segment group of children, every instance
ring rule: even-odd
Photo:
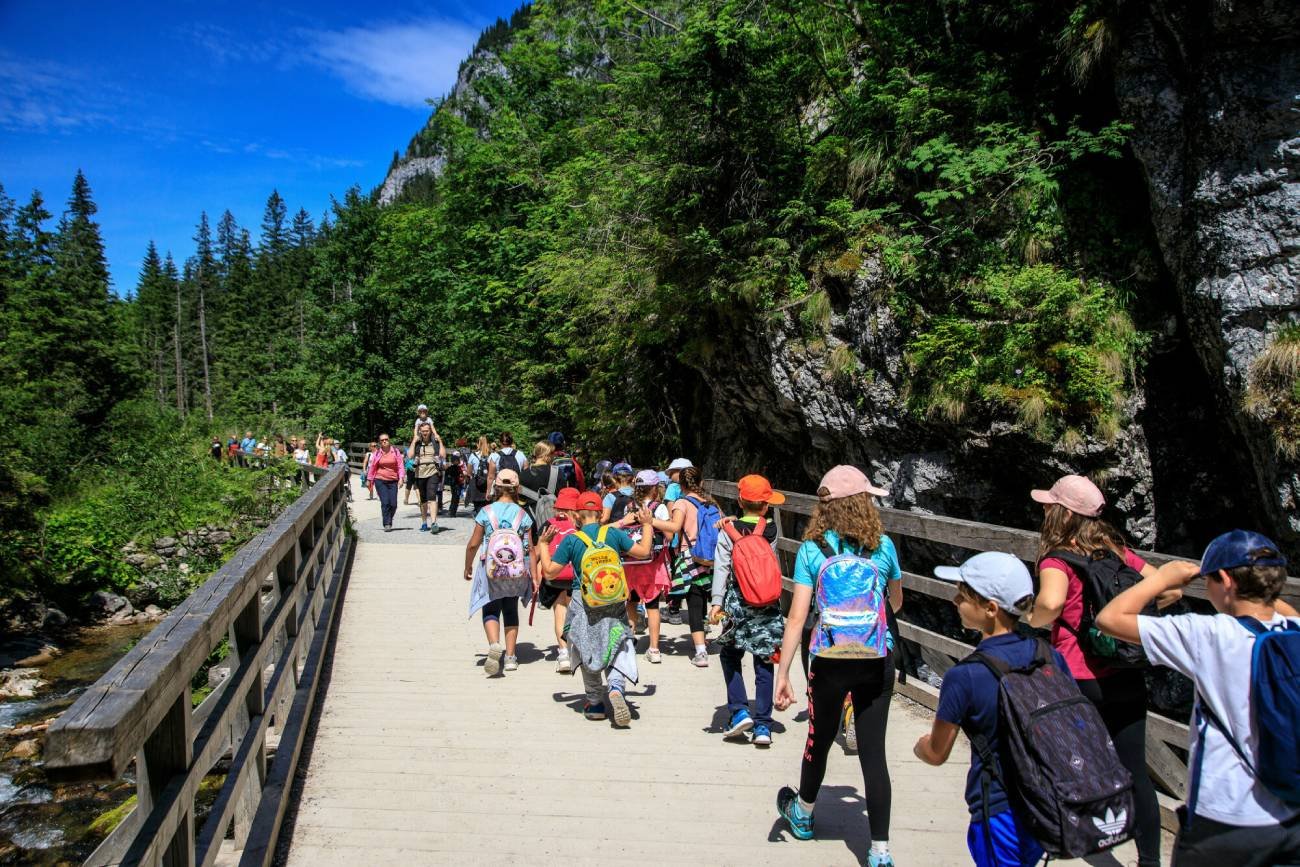
[[[1175,865],[1300,863],[1300,763],[1295,732],[1300,721],[1300,617],[1280,598],[1287,566],[1276,545],[1260,534],[1235,531],[1213,540],[1200,565],[1174,561],[1155,569],[1129,551],[1121,534],[1101,518],[1105,497],[1087,478],[1067,476],[1031,496],[1044,507],[1036,590],[1029,569],[1014,555],[989,551],[933,573],[956,586],[953,601],[963,626],[981,634],[976,650],[945,673],[932,730],[914,745],[917,758],[936,765],[947,761],[960,729],[972,744],[966,795],[971,817],[967,842],[976,865],[1031,865],[1044,856],[1085,856],[1133,836],[1143,867],[1160,860],[1160,810],[1145,760],[1146,668],[1161,664],[1191,677],[1196,689],[1187,804],[1174,853]],[[738,514],[727,516],[703,488],[701,471],[679,458],[664,473],[615,464],[608,491],[528,489],[514,468],[498,469],[465,553],[465,579],[472,582],[470,612],[481,611],[488,649],[484,670],[490,678],[515,669],[521,600],[553,610],[558,672],[583,675],[585,718],[631,724],[626,684],[638,680],[637,628],[649,630],[645,663],[660,664],[660,603],[683,599],[689,612],[693,665],[707,667],[706,630],[715,625],[729,713],[723,736],[770,746],[773,714],[796,703],[789,670],[799,657],[807,679],[808,732],[797,789],[781,788],[776,805],[794,837],[809,840],[829,751],[842,728],[860,759],[870,833],[869,867],[893,865],[889,844],[891,787],[884,739],[896,672],[896,614],[903,605],[902,570],[874,500],[889,495],[854,466],[836,466],[823,477],[793,568],[787,613],[781,611],[782,578],[770,508],[785,501],[763,476],[746,476],[737,483]],[[1159,615],[1194,578],[1201,577],[1217,614]],[[741,666],[748,654],[755,671],[752,709]],[[1046,640],[1027,627],[1051,627]]]

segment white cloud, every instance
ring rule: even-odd
[[[309,59],[343,81],[349,89],[360,96],[404,107],[425,107],[427,99],[445,95],[454,85],[460,62],[469,54],[479,35],[479,30],[462,22],[432,20],[420,22],[351,27],[337,31],[313,31],[307,33],[306,53]]]
[[[75,128],[111,123],[113,118],[102,111],[109,92],[105,89],[96,94],[88,77],[79,71],[59,64],[17,57],[0,51],[0,127],[21,132],[67,131]]]

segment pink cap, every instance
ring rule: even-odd
[[[1099,488],[1091,481],[1083,476],[1071,474],[1059,478],[1049,490],[1033,489],[1030,496],[1034,501],[1044,504],[1059,504],[1077,514],[1093,517],[1099,516],[1105,505],[1105,498]]]
[[[839,465],[827,472],[819,484],[820,499],[824,501],[844,498],[864,493],[868,493],[879,497],[889,496],[889,491],[873,485],[865,474],[854,466]]]

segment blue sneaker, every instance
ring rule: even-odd
[[[769,747],[772,742],[771,731],[769,726],[764,724],[758,724],[753,727],[752,744],[759,747]]]
[[[780,816],[786,820],[794,837],[801,840],[808,840],[814,837],[813,823],[813,816],[811,812],[805,812],[798,802],[797,792],[788,786],[780,789],[777,796],[777,805]]]
[[[744,709],[740,709],[733,714],[727,728],[724,732],[724,739],[733,739],[740,738],[753,727],[754,723],[748,711]]]
[[[429,525],[426,523],[422,523],[419,529],[422,532],[427,532],[429,529]]]
[[[892,858],[892,854],[888,853],[869,853],[868,858],[868,867],[895,867],[895,863]]]
[[[587,720],[596,721],[604,721],[607,717],[606,709],[604,705],[600,703],[589,703],[584,706],[584,716]]]

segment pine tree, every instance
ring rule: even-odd
[[[150,240],[137,284],[133,307],[136,323],[136,333],[140,343],[139,356],[151,375],[151,388],[161,408],[167,407],[166,348],[169,318],[165,316],[173,293],[167,281],[162,262],[154,242]]]
[[[197,300],[197,321],[199,332],[199,349],[202,365],[204,402],[206,417],[209,422],[213,420],[213,405],[210,369],[210,350],[207,330],[206,301],[213,297],[218,286],[218,269],[213,250],[207,215],[203,211],[195,236],[196,252],[192,262],[192,271],[189,282],[193,285],[193,295]]]

